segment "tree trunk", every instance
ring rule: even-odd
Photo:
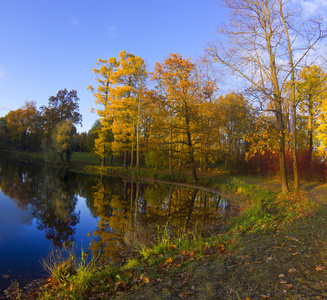
[[[295,92],[296,94],[295,85],[295,67],[293,61],[293,53],[292,51],[288,28],[284,16],[282,2],[283,1],[279,0],[279,7],[284,29],[286,36],[288,51],[290,67],[291,67],[291,94],[292,116],[292,153],[293,167],[294,185],[294,189],[297,190],[299,189],[299,177],[298,173],[297,142],[296,113],[296,103]]]
[[[310,165],[311,165],[312,156],[313,148],[313,112],[311,96],[310,94],[308,101],[308,119],[307,138],[307,149],[309,153]]]
[[[123,168],[127,170],[127,151],[124,151],[124,155]]]
[[[194,156],[194,152],[192,140],[191,135],[190,124],[189,119],[187,106],[185,104],[185,111],[186,109],[185,115],[186,133],[187,137],[187,141],[189,153],[191,164],[192,174],[193,182],[196,183],[198,179],[197,177],[195,161]]]
[[[106,164],[105,160],[106,162],[106,160],[105,156],[102,156],[101,159],[101,167],[104,167]]]
[[[70,162],[70,158],[71,152],[70,150],[66,150],[66,161],[69,165]]]
[[[299,178],[298,165],[297,146],[296,148],[297,141],[297,137],[296,120],[297,122],[296,113],[296,106],[294,102],[292,104],[292,133],[293,131],[292,138],[292,153],[293,165],[294,185],[294,189],[297,190],[299,189]]]
[[[286,163],[285,148],[285,134],[284,132],[285,130],[282,117],[282,113],[278,113],[277,116],[277,125],[279,133],[279,150],[278,148],[279,158],[280,174],[282,193],[284,194],[288,192],[289,192]]]

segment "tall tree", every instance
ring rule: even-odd
[[[99,84],[96,90],[93,86],[88,86],[87,89],[90,90],[95,98],[95,104],[100,106],[96,109],[92,108],[91,111],[96,111],[100,118],[100,126],[97,126],[96,133],[97,131],[97,137],[95,140],[94,147],[95,153],[101,157],[101,166],[105,166],[106,159],[105,161],[106,156],[112,148],[111,141],[108,141],[108,137],[111,132],[111,126],[108,126],[112,119],[112,115],[110,109],[112,102],[113,97],[112,92],[114,87],[116,83],[116,74],[119,63],[116,58],[112,57],[107,60],[98,59],[97,65],[100,67],[98,69],[94,68],[93,71],[96,76],[96,80]]]
[[[317,118],[320,113],[320,107],[327,95],[327,75],[322,68],[316,66],[312,66],[303,68],[298,74],[298,81],[295,83],[297,88],[297,93],[300,104],[300,110],[303,114],[307,116],[307,148],[312,158],[313,146],[313,135],[315,127],[315,122]]]
[[[278,135],[278,150],[282,193],[289,191],[288,184],[285,155],[285,129],[283,105],[285,101],[283,97],[285,86],[295,67],[306,58],[317,41],[325,35],[321,28],[322,24],[320,20],[311,20],[307,22],[300,22],[300,17],[290,13],[294,7],[294,2],[281,0],[277,2],[273,0],[254,1],[250,0],[236,0],[232,1],[224,0],[231,13],[231,21],[228,26],[224,24],[218,30],[219,40],[210,44],[207,50],[208,58],[225,66],[235,75],[240,77],[250,84],[250,88],[263,109],[273,112],[275,117],[275,125]],[[300,49],[293,49],[287,48],[289,35],[287,31],[295,27],[293,39],[288,45],[302,44]]]
[[[77,138],[76,129],[74,125],[72,120],[67,119],[57,124],[55,128],[52,133],[52,144],[54,149],[60,156],[62,160],[63,161],[67,161],[65,162],[70,163],[70,157],[73,151],[73,150],[77,143]]]
[[[180,135],[179,143],[182,150],[182,147],[186,146],[186,158],[184,158],[184,163],[188,163],[192,173],[193,181],[197,182],[196,161],[195,157],[196,131],[197,121],[199,117],[198,112],[198,108],[201,100],[198,96],[198,84],[194,77],[195,69],[195,64],[188,59],[184,59],[180,54],[171,54],[162,64],[156,63],[154,71],[152,75],[152,80],[156,80],[165,89],[166,99],[165,104],[168,108],[168,112],[170,113],[170,117],[175,119],[174,123],[178,128]]]
[[[147,75],[146,66],[143,59],[130,53],[126,53],[124,50],[119,53],[119,60],[120,64],[117,70],[116,79],[117,84],[114,91],[115,97],[112,105],[113,125],[112,125],[114,136],[114,147],[116,151],[123,151],[126,153],[129,149],[131,153],[131,167],[133,166],[133,162],[135,147],[136,145],[136,166],[138,170],[140,167],[139,163],[140,143],[140,134],[142,117],[143,101],[143,91],[145,82]]]
[[[220,95],[214,111],[217,120],[216,124],[220,127],[220,142],[223,146],[226,157],[226,165],[238,157],[246,151],[245,146],[245,135],[249,132],[253,130],[252,124],[254,121],[252,109],[243,95],[232,93],[233,94],[228,94],[224,97]]]
[[[71,120],[74,125],[82,124],[82,116],[79,112],[79,100],[76,90],[72,90],[68,92],[65,88],[64,90],[59,90],[56,96],[51,96],[48,101],[48,106],[43,106],[40,108],[42,116],[44,133],[49,140],[51,139],[52,132],[58,123],[67,120]]]
[[[6,116],[7,122],[7,126],[10,131],[12,139],[16,140],[19,145],[17,145],[21,150],[25,150],[26,146],[26,138],[28,134],[35,134],[39,128],[37,128],[39,117],[39,112],[37,109],[35,101],[26,101],[24,106],[14,111],[10,111]]]
[[[96,98],[96,104],[100,104],[102,108],[95,110],[100,117],[100,121],[102,125],[101,129],[103,133],[99,134],[96,144],[98,153],[104,153],[109,146],[114,153],[124,152],[124,167],[127,168],[127,152],[131,151],[131,163],[133,166],[134,148],[136,143],[137,155],[137,168],[139,168],[139,141],[141,117],[143,85],[147,74],[144,60],[132,54],[120,51],[118,59],[111,57],[108,61],[99,59],[98,64],[102,67],[93,70],[97,76],[96,80],[100,83],[96,90],[89,85],[88,89],[93,92]],[[109,145],[105,138],[111,131],[114,135],[114,139]]]

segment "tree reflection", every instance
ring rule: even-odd
[[[77,201],[76,191],[78,186],[74,173],[69,172],[68,169],[57,169],[29,163],[20,162],[16,160],[1,160],[0,177],[1,189],[3,193],[11,198],[20,209],[26,210],[28,205],[31,205],[32,210],[32,214],[36,220],[37,228],[45,231],[46,238],[52,241],[55,246],[70,245],[74,240],[75,227],[79,220],[79,213],[74,212]]]
[[[91,248],[93,254],[98,255],[102,258],[104,262],[117,259],[126,250],[144,245],[148,245],[156,240],[158,229],[169,227],[169,232],[175,236],[186,230],[196,231],[200,233],[206,230],[207,227],[216,224],[221,224],[226,211],[226,201],[219,196],[195,189],[178,187],[167,186],[156,184],[143,184],[125,181],[121,179],[102,176],[98,177],[92,188],[93,193],[83,193],[88,196],[87,203],[89,203],[89,207],[93,207],[93,214],[99,218],[97,228],[93,233],[93,238]]]
[[[125,226],[127,208],[128,206],[123,196],[120,195],[120,185],[114,184],[110,178],[106,178],[106,181],[102,175],[98,182],[94,187],[94,193],[93,195],[95,211],[99,219],[96,230],[93,233],[94,238],[91,243],[90,247],[94,255],[99,256],[103,262],[105,262],[119,257],[118,250],[122,244],[121,241],[122,232]],[[113,192],[115,186],[116,188],[116,193]]]
[[[79,213],[74,212],[77,201],[76,191],[77,189],[77,182],[74,173],[70,173],[68,169],[53,169],[49,170],[45,168],[44,173],[47,174],[44,178],[41,187],[39,197],[32,199],[33,213],[37,221],[37,228],[45,231],[46,238],[52,241],[55,246],[71,245],[74,241],[73,236],[76,230],[75,227],[79,220]]]

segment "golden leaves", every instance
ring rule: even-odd
[[[170,256],[165,262],[165,264],[168,264],[172,262],[172,258]]]
[[[321,265],[317,265],[316,268],[317,271],[322,271],[327,267],[325,267]]]

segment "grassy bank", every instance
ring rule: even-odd
[[[222,172],[199,173],[199,184],[210,187],[230,196],[239,205],[239,214],[229,221],[222,231],[209,228],[204,236],[195,231],[183,233],[173,239],[165,229],[158,233],[158,242],[149,247],[143,247],[141,243],[135,243],[133,255],[127,257],[124,263],[101,264],[101,259],[97,258],[88,263],[83,253],[62,255],[56,252],[44,263],[50,274],[48,282],[37,289],[26,290],[20,287],[16,281],[7,292],[14,299],[199,299],[327,299],[326,287],[327,283],[326,269],[327,265],[327,237],[326,224],[327,186],[303,185],[305,190],[283,196],[279,194],[279,185],[272,182],[252,178],[234,179]],[[163,172],[142,169],[141,172],[110,167],[100,168],[96,163],[97,158],[83,153],[77,153],[72,160],[76,165],[86,166],[87,172],[121,175],[133,178],[142,178],[191,184],[191,179],[187,174],[173,175]],[[41,158],[37,156],[29,159],[36,160]],[[323,205],[318,205],[312,198]]]
[[[0,153],[5,156],[18,159],[24,161],[28,161],[45,162],[44,160],[44,156],[42,152],[22,152],[14,149],[6,148],[2,148],[1,150],[0,148]],[[94,154],[83,152],[73,152],[72,156],[71,157],[71,163],[73,164],[94,165],[100,165],[100,160],[98,156]]]
[[[32,299],[106,299],[110,298],[127,299],[303,299],[326,299],[327,295],[325,288],[327,281],[325,266],[327,266],[326,220],[327,212],[312,201],[306,192],[299,192],[282,196],[264,187],[248,184],[235,180],[220,187],[242,200],[240,213],[228,223],[222,232],[214,232],[204,237],[195,232],[185,232],[172,240],[166,229],[158,233],[159,241],[150,247],[135,246],[134,255],[130,257],[122,264],[111,263],[101,266],[97,260],[86,262],[83,254],[76,257],[73,253],[64,260],[54,259],[48,265],[51,272],[51,277]],[[17,286],[16,293],[20,294]]]

